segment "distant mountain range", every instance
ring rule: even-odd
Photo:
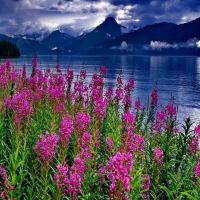
[[[161,55],[165,54],[180,55],[200,55],[200,18],[183,24],[178,25],[171,23],[166,23],[166,22],[149,25],[142,28],[134,27],[130,30],[123,26],[117,23],[113,17],[107,17],[104,22],[92,30],[85,33],[77,37],[74,37],[58,30],[54,31],[44,39],[39,41],[37,35],[22,35],[9,37],[0,33],[0,41],[4,40],[15,43],[19,47],[21,54],[32,54],[35,52],[40,55],[45,54],[86,54],[98,55],[119,54],[131,54],[136,55],[140,54]]]

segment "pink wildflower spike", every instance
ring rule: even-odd
[[[82,69],[80,71],[80,78],[82,81],[86,79],[86,70]]]
[[[79,111],[76,117],[77,127],[80,131],[85,131],[90,124],[90,115],[86,113],[81,113]]]
[[[158,91],[156,89],[152,91],[151,96],[151,105],[153,106],[157,106],[158,104]]]
[[[84,173],[86,169],[85,162],[83,159],[77,157],[75,158],[74,159],[74,163],[72,167],[71,166],[71,171],[69,173],[69,186],[67,191],[72,194],[73,199],[76,200],[78,199],[78,194],[81,193],[81,183],[83,179]]]
[[[44,134],[42,134],[41,133],[40,138],[37,142],[36,140],[36,147],[35,145],[34,150],[37,156],[40,158],[44,165],[47,165],[51,163],[53,158],[56,154],[57,150],[57,144],[59,141],[60,140],[58,136],[54,132],[51,134],[50,135],[48,131]]]
[[[167,104],[166,108],[167,112],[171,117],[175,115],[176,115],[177,110],[176,112],[176,106],[175,106],[171,104]]]
[[[196,134],[199,138],[200,137],[200,124],[196,126],[194,130],[195,136]]]
[[[143,178],[142,182],[142,186],[145,191],[142,195],[143,199],[147,199],[149,195],[148,190],[149,192],[150,184],[150,176],[142,174],[142,180]]]
[[[113,194],[119,194],[130,191],[130,182],[132,179],[133,178],[129,175],[129,171],[133,169],[133,154],[127,153],[126,154],[124,153],[117,152],[115,156],[111,157],[110,156],[109,162],[107,166],[108,174],[108,178],[109,178],[111,182],[110,189],[111,196],[113,196]],[[117,198],[119,197],[118,195],[113,198]],[[116,184],[119,182],[120,184]]]
[[[4,184],[4,183],[7,179],[7,174],[6,169],[2,166],[0,166],[0,183]],[[2,182],[1,183],[1,181],[2,181]]]
[[[193,168],[193,172],[199,177],[200,177],[200,159],[198,159],[198,161],[197,165]]]
[[[164,155],[163,150],[162,150],[158,147],[157,146],[154,150],[154,155],[153,162],[156,164],[162,165],[163,166],[164,165],[163,161],[163,157]]]
[[[107,137],[106,138],[106,149],[107,153],[108,153],[112,155],[112,154],[114,151],[114,143],[112,139],[113,138]]]
[[[60,64],[57,64],[56,67],[57,73],[61,73],[62,72],[60,68]]]
[[[100,71],[100,72],[103,76],[103,77],[107,74],[107,70],[105,66],[101,66]]]
[[[68,146],[70,137],[71,137],[71,133],[73,132],[73,120],[71,118],[63,117],[62,120],[61,125],[59,131],[61,139],[62,140],[60,141],[65,143],[65,146]]]
[[[189,148],[189,154],[191,154],[195,155],[198,148],[198,137],[192,137],[188,148]]]
[[[69,185],[69,181],[68,178],[67,173],[69,169],[68,165],[64,166],[63,166],[59,164],[58,164],[56,168],[56,173],[54,175],[54,180],[55,180],[57,185],[61,188],[64,186],[68,186]]]
[[[89,132],[85,132],[80,140],[81,151],[81,155],[82,159],[90,159],[92,158],[91,145],[92,136],[91,135]]]
[[[142,110],[141,103],[141,101],[140,100],[136,100],[135,103],[135,109],[138,111]]]

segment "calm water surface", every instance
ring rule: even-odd
[[[123,72],[123,76],[125,81],[134,77],[135,85],[132,95],[132,99],[134,100],[139,97],[145,106],[147,104],[148,98],[152,90],[156,86],[159,92],[159,103],[164,105],[168,103],[173,94],[179,110],[178,115],[178,119],[180,122],[187,117],[189,117],[197,124],[200,120],[200,57],[155,56],[109,56],[105,57],[99,56],[60,56],[59,61],[62,69],[65,70],[70,65],[75,70],[75,74],[78,74],[79,70],[84,67],[90,76],[96,71],[98,71],[99,67],[105,63],[108,70],[106,81],[106,84],[110,83],[114,84],[120,70],[121,68]],[[58,59],[57,56],[38,56],[39,69],[44,69],[48,67],[55,68]],[[31,69],[31,60],[32,56],[21,56],[20,58],[12,59],[12,63],[20,69],[25,62],[30,73]],[[0,59],[1,64],[4,60]]]

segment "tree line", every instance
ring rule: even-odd
[[[14,44],[5,40],[1,40],[3,41],[0,41],[0,56],[3,57],[11,57],[20,56],[20,52],[18,46],[17,48],[16,44]]]

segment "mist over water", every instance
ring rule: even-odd
[[[152,89],[157,88],[159,97],[159,105],[166,105],[170,100],[172,95],[173,95],[178,106],[178,121],[183,123],[183,119],[190,117],[195,124],[200,122],[200,57],[172,56],[66,56],[62,55],[58,57],[56,56],[38,56],[38,65],[40,69],[45,69],[48,67],[54,69],[58,61],[59,61],[61,68],[64,72],[69,67],[75,70],[75,75],[78,75],[80,69],[85,68],[90,78],[93,73],[98,71],[99,67],[102,65],[106,65],[108,72],[105,82],[107,86],[111,83],[114,87],[116,79],[122,68],[124,84],[128,80],[133,78],[135,82],[135,86],[131,96],[134,102],[139,96],[144,106],[147,106],[148,98],[150,96]],[[32,56],[20,56],[22,57],[12,59],[12,64],[18,68],[22,68],[23,63],[26,63],[28,72],[31,73],[32,64],[31,63]],[[6,60],[4,59],[0,59],[0,64]]]

